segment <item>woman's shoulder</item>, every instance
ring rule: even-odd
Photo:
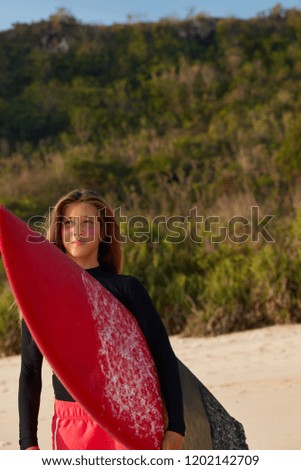
[[[129,300],[131,304],[134,299],[140,298],[145,295],[146,290],[142,282],[135,276],[131,274],[123,273],[118,273],[106,272],[99,270],[94,270],[93,272],[89,271],[97,280],[107,288],[122,301],[128,304]]]
[[[111,273],[107,273],[106,277],[110,279],[115,281],[116,283],[120,285],[128,288],[135,289],[143,288],[143,284],[136,276],[129,274],[119,273],[121,274]]]

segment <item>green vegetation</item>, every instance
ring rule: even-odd
[[[26,221],[33,215],[43,215],[59,196],[77,186],[96,189],[116,208],[129,218],[143,215],[146,228],[158,216],[186,218],[181,234],[196,233],[204,239],[197,243],[188,236],[179,243],[169,238],[176,225],[152,224],[150,232],[161,243],[140,242],[130,226],[131,241],[124,245],[125,271],[134,274],[145,283],[170,333],[199,334],[215,334],[301,320],[301,236],[301,141],[301,10],[285,10],[277,4],[272,10],[248,21],[234,19],[213,19],[201,14],[179,21],[166,19],[156,23],[119,24],[108,27],[84,25],[62,10],[45,21],[29,25],[17,24],[12,30],[0,33],[0,202]],[[7,309],[11,302],[3,269],[1,275],[1,293],[0,352],[18,352],[19,342],[6,341],[13,320],[18,331],[16,311]],[[274,242],[268,240],[257,225],[250,207],[259,207],[258,221],[268,214],[275,215],[266,228]],[[217,216],[210,230],[193,215],[186,221],[193,207],[202,217]],[[217,238],[227,226],[229,236]]]

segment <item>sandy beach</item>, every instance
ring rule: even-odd
[[[286,450],[301,449],[301,408],[300,404],[301,390],[301,325],[278,326],[220,336],[213,338],[191,338],[171,337],[171,342],[177,355],[200,379],[219,400],[231,415],[241,422],[244,426],[250,449],[282,449]],[[17,399],[20,356],[0,359],[0,449],[18,449],[18,420]],[[46,363],[43,369],[43,388],[39,427],[39,441],[42,449],[51,449],[50,425],[53,403],[50,369]]]

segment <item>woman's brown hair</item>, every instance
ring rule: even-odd
[[[99,218],[104,237],[100,242],[98,252],[98,261],[102,269],[108,272],[120,273],[122,269],[122,252],[120,238],[120,231],[112,210],[103,198],[97,192],[84,189],[76,189],[61,197],[50,213],[48,224],[48,232],[47,237],[50,242],[54,243],[63,251],[65,251],[63,244],[61,226],[63,222],[66,208],[69,204],[82,202],[90,204],[97,208],[99,214]]]

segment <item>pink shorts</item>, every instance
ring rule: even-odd
[[[125,450],[125,447],[97,424],[78,403],[65,401],[55,400],[54,409],[54,415],[52,419],[52,449],[57,450]]]

